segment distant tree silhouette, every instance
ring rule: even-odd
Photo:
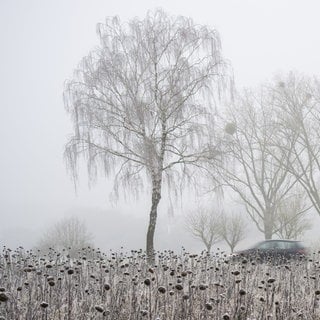
[[[37,248],[43,251],[47,251],[51,248],[59,251],[66,250],[71,256],[75,256],[79,250],[92,246],[92,241],[93,237],[88,231],[86,226],[84,222],[77,218],[78,217],[73,216],[73,217],[64,218],[56,223],[47,230],[37,244]]]
[[[207,251],[210,252],[214,244],[218,242],[222,239],[221,234],[221,225],[220,221],[221,217],[219,213],[213,210],[203,208],[199,208],[187,214],[186,221],[186,228],[189,233],[196,239],[201,241],[205,246]]]

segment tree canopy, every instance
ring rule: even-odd
[[[134,19],[123,25],[117,17],[107,19],[104,24],[99,24],[97,28],[100,44],[88,56],[84,57],[71,80],[66,83],[65,94],[66,109],[71,114],[74,125],[74,133],[66,147],[66,160],[76,179],[78,158],[82,155],[86,160],[89,173],[92,180],[101,172],[107,175],[113,174],[116,195],[120,187],[136,192],[143,186],[146,180],[150,182],[151,198],[150,220],[147,238],[147,250],[149,257],[153,251],[153,238],[157,214],[157,209],[164,180],[173,188],[187,177],[192,177],[194,168],[200,166],[202,161],[214,154],[214,99],[215,94],[223,89],[223,81],[226,74],[226,64],[221,55],[219,33],[206,26],[197,25],[190,18],[169,16],[161,10],[148,13],[144,20]],[[190,165],[193,169],[189,171]]]

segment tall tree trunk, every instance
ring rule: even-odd
[[[267,202],[266,207],[264,214],[264,230],[265,240],[267,240],[272,239],[274,228],[274,211],[270,204],[268,203]]]
[[[161,178],[157,178],[159,179],[153,179],[152,184],[152,200],[150,213],[149,218],[149,222],[147,234],[146,245],[147,260],[151,265],[154,261],[154,238],[155,230],[157,219],[157,213],[158,205],[160,201],[161,197],[161,182],[162,182]]]
[[[206,244],[206,249],[209,254],[211,251],[212,244]]]
[[[272,239],[273,231],[273,222],[270,218],[266,218],[265,221],[264,226],[264,230],[265,240],[267,240]]]

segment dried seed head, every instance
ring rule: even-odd
[[[207,303],[206,302],[205,307],[207,310],[212,310],[213,308],[211,303]]]
[[[148,315],[148,311],[146,310],[141,310],[141,315],[144,316]]]
[[[158,288],[158,291],[163,294],[166,292],[166,291],[165,287],[161,286]]]
[[[147,279],[144,280],[144,284],[147,286],[150,286],[151,282],[151,280],[147,278]]]
[[[199,287],[199,289],[203,291],[204,290],[206,290],[207,286],[204,284],[200,284]]]
[[[239,292],[240,295],[242,296],[246,294],[246,291],[244,289],[240,289]]]
[[[184,287],[180,284],[176,284],[175,287],[178,291],[181,291],[183,288]]]
[[[0,302],[7,302],[9,299],[8,295],[4,292],[0,292]]]
[[[95,308],[95,310],[99,312],[100,313],[101,313],[105,310],[104,309],[102,306],[98,305],[96,305]]]
[[[109,315],[110,313],[110,311],[109,310],[105,310],[103,313],[103,317],[104,315],[105,317]]]

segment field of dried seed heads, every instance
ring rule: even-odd
[[[66,253],[62,254],[52,250],[47,254],[40,257],[38,252],[25,251],[21,248],[13,250],[4,247],[0,255],[0,320],[85,320],[94,319],[131,320],[226,319],[244,319],[248,320],[269,319],[320,319],[320,282],[320,258],[318,253],[311,255],[309,259],[299,259],[292,261],[277,263],[270,261],[263,263],[254,259],[242,258],[233,261],[222,252],[214,254],[191,254],[183,250],[179,254],[169,251],[157,252],[154,265],[150,266],[146,261],[143,251],[132,251],[128,253],[110,252],[106,254],[94,249],[86,248],[79,252],[78,258],[70,258]]]

